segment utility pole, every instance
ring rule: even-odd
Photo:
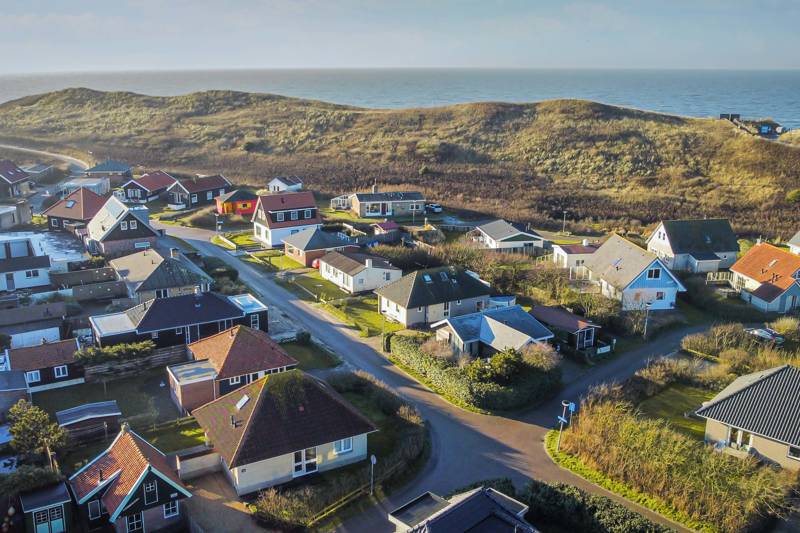
[[[563,212],[563,213],[562,234],[566,234],[566,218],[567,212],[565,209]]]

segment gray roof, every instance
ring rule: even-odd
[[[626,287],[633,281],[654,261],[658,259],[656,255],[615,234],[607,240],[592,254],[585,260],[585,265],[593,274],[594,278],[603,279],[617,289],[622,289]]]
[[[175,379],[181,385],[197,381],[212,379],[217,375],[217,371],[212,362],[207,359],[201,359],[188,362],[175,364],[168,367],[168,371]]]
[[[148,291],[160,289],[182,287],[201,284],[202,283],[211,284],[214,280],[182,254],[178,253],[176,257],[171,257],[169,252],[163,252],[153,249],[146,249],[110,261],[110,265],[117,273],[120,279],[134,292]]]
[[[519,233],[524,233],[530,235],[536,239],[542,239],[539,235],[532,231],[526,231],[518,228],[507,221],[500,219],[481,225],[476,228],[495,240],[499,241],[515,235]]]
[[[739,251],[739,246],[737,237],[727,219],[689,219],[685,220],[669,220],[661,221],[669,240],[672,251],[676,254],[690,254],[701,260],[705,258],[717,259],[716,253]]]
[[[44,304],[36,304],[8,309],[0,309],[0,326],[7,326],[31,324],[41,321],[61,320],[67,313],[65,302],[52,302]]]
[[[800,248],[800,231],[798,231],[788,242],[788,244],[795,246],[799,246]]]
[[[75,407],[56,412],[55,416],[59,425],[63,427],[89,419],[113,416],[121,416],[122,414],[115,400],[111,400],[80,405]]]
[[[334,233],[324,231],[318,228],[309,228],[291,235],[282,240],[283,242],[303,251],[330,249],[346,246],[351,244]]]
[[[373,202],[382,201],[386,202],[393,201],[424,201],[424,197],[421,192],[415,191],[409,191],[405,192],[399,191],[391,191],[387,192],[363,193],[354,193],[359,202]]]
[[[89,222],[87,225],[88,236],[92,239],[100,241],[114,229],[120,220],[130,212],[145,226],[149,227],[149,212],[146,207],[140,206],[129,206],[124,203],[115,196],[111,196],[102,207]],[[151,231],[155,232],[151,227]]]
[[[24,371],[19,371],[12,370],[8,371],[0,371],[0,391],[4,391],[27,390],[27,384]]]
[[[492,291],[489,286],[462,268],[458,267],[441,267],[416,271],[407,275],[396,281],[376,290],[375,293],[405,308],[418,307],[490,295]]]
[[[58,483],[23,493],[19,496],[22,509],[24,513],[29,513],[38,509],[44,508],[60,504],[69,503],[71,498],[65,482],[58,482]]]
[[[270,181],[279,181],[288,186],[302,184],[302,179],[297,176],[280,176],[274,178]]]
[[[385,259],[376,255],[354,252],[342,252],[334,251],[328,253],[320,259],[320,263],[326,263],[330,265],[334,268],[352,276],[367,268],[366,261],[371,259],[373,268],[400,270],[399,268],[395,267]]]
[[[46,268],[50,268],[50,258],[46,255],[15,257],[0,259],[0,272],[5,273],[15,272],[24,270]]]
[[[518,305],[510,307],[502,307],[449,318],[433,325],[447,323],[458,337],[465,343],[479,341],[500,351],[510,348],[518,349],[528,344],[531,340],[541,341],[554,337],[553,333],[535,318],[526,312]]]
[[[800,409],[797,402],[800,397],[800,369],[789,364],[766,371],[740,377],[713,399],[697,411],[698,416],[710,419],[780,442],[795,446],[800,446]]]

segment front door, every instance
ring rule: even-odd
[[[15,286],[14,275],[13,273],[6,273],[6,286],[8,291],[12,291],[15,290]]]
[[[386,203],[381,203],[381,213],[382,215],[386,215],[388,211],[388,204]]]
[[[63,507],[61,505],[34,512],[33,520],[36,533],[63,533],[65,529],[63,511]]]
[[[317,471],[317,464],[316,447],[305,449],[294,453],[294,465],[293,476],[296,477],[302,476]]]

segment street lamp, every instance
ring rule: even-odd
[[[373,453],[370,458],[370,494],[372,496],[374,492],[374,467],[377,462],[377,458]]]
[[[651,308],[652,302],[647,302],[645,305],[645,318],[643,330],[643,339],[646,339],[647,335],[648,322],[649,318],[649,309]]]
[[[563,212],[563,213],[562,234],[566,234],[566,218],[567,212],[565,209]]]

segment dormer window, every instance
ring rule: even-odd
[[[157,485],[156,481],[150,481],[144,483],[144,501],[145,505],[150,505],[155,504],[158,500],[158,496]]]
[[[284,220],[284,213],[282,212],[278,212],[276,215],[276,220],[279,222],[283,222]]]
[[[131,220],[129,223],[130,230],[137,229],[137,223],[135,220]]]

